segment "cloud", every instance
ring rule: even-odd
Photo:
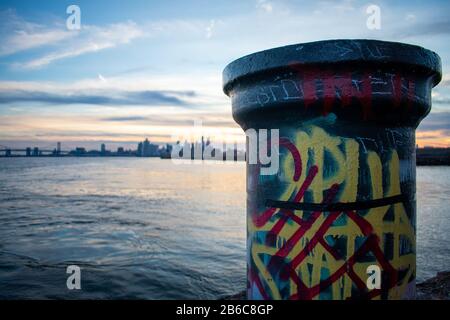
[[[450,111],[445,111],[441,112],[433,112],[428,115],[423,119],[418,128],[416,134],[416,141],[418,145],[422,147],[425,146],[450,147]]]
[[[438,97],[433,98],[433,104],[446,105],[450,105],[450,98],[446,97],[442,97],[438,96]]]
[[[428,131],[422,132],[424,131],[420,131],[417,133],[417,137],[421,140],[440,139],[445,138],[449,136],[450,130],[438,130],[434,131]]]
[[[441,87],[450,87],[450,74],[448,73],[443,75],[441,83],[438,85]]]
[[[271,13],[273,11],[273,7],[271,3],[269,1],[265,0],[258,0],[256,6],[257,8],[262,10],[266,12],[267,13]]]
[[[450,85],[450,79],[448,74],[445,74],[442,79],[437,88],[434,89],[432,93],[432,102],[433,104],[442,105],[447,106],[445,105],[450,105],[450,93],[448,89],[449,89]]]
[[[424,131],[426,132],[418,131],[416,134],[416,141],[418,145],[422,147],[426,146],[443,147],[450,147],[450,130],[438,130],[434,131]]]
[[[107,81],[105,77],[103,75],[99,74],[98,75],[98,79],[103,82],[106,82]]]
[[[48,131],[47,132],[43,131],[34,134],[35,137],[43,137],[47,138],[56,137],[64,137],[77,138],[81,137],[85,138],[89,137],[100,138],[130,138],[143,139],[146,134],[122,133],[117,133],[106,131],[93,131],[85,130],[81,131],[71,130],[70,131],[66,130],[63,132],[58,131]],[[152,133],[152,137],[165,138],[169,138],[172,136],[169,134],[156,134]]]
[[[423,131],[424,131],[447,130],[450,134],[450,112],[434,112],[436,113],[431,113],[426,117],[424,119],[419,126],[418,130]]]
[[[20,67],[27,69],[34,69],[43,67],[55,61],[67,58],[74,57],[88,53],[95,52],[106,49],[115,47],[119,45],[126,44],[137,38],[142,37],[145,33],[133,22],[130,21],[125,23],[112,24],[106,27],[102,27],[83,25],[82,26],[80,31],[71,31],[78,33],[76,38],[64,44],[64,46],[56,51],[26,62],[15,64]]]
[[[405,20],[409,22],[412,22],[416,20],[416,16],[414,14],[410,13],[405,16]]]
[[[149,120],[149,117],[139,116],[123,116],[121,117],[113,117],[103,118],[99,119],[102,121],[121,122],[138,121],[142,121]]]
[[[134,106],[169,106],[196,109],[207,108],[214,111],[218,108],[225,108],[229,110],[229,100],[221,91],[221,82],[220,75],[191,72],[187,74],[159,74],[112,76],[95,76],[74,81],[0,81],[0,112],[7,113],[16,108],[21,108],[22,112],[29,111],[37,104],[42,108],[48,106],[47,110],[51,110],[64,105],[83,104],[91,104],[101,106],[128,106],[128,111]]]
[[[59,114],[42,112],[41,110],[34,110],[24,114],[0,115],[0,140],[32,140],[36,138],[43,140],[63,141],[72,140],[86,140],[97,141],[101,140],[128,141],[137,141],[147,137],[153,141],[166,142],[172,141],[173,135],[178,133],[191,135],[195,120],[202,120],[202,131],[197,131],[214,138],[214,140],[228,139],[240,141],[245,138],[243,132],[233,120],[229,112],[216,113],[216,112],[194,110],[182,112],[168,108],[161,110],[153,108],[127,109],[119,108],[103,110],[104,117],[100,117],[94,113],[87,115],[69,114],[65,112]]]
[[[82,24],[80,30],[68,30],[62,21],[57,21],[50,25],[36,24],[25,20],[16,14],[15,10],[9,9],[0,12],[0,57],[9,55],[36,48],[43,48],[44,52],[31,60],[13,63],[13,65],[19,68],[28,69],[34,69],[41,68],[59,60],[74,57],[85,54],[95,52],[129,43],[133,40],[144,36],[145,32],[135,23],[131,21],[100,26]]]
[[[16,15],[15,11],[9,8],[8,10],[0,11],[0,31],[1,35],[0,48],[0,56],[5,56],[30,49],[47,45],[51,45],[73,37],[77,34],[62,28],[51,28],[37,24],[28,22]]]
[[[206,28],[206,38],[209,39],[211,38],[213,34],[213,30],[215,26],[215,20],[211,20],[209,25]]]
[[[0,90],[0,104],[16,103],[31,102],[35,103],[56,104],[60,105],[77,104],[104,105],[153,105],[190,106],[189,102],[182,99],[185,97],[191,97],[195,96],[195,92],[191,91],[161,91],[155,90],[133,91],[121,91],[115,90],[112,92],[109,90],[96,90],[96,93],[86,94],[80,92],[61,94],[52,92],[21,90]]]
[[[104,122],[145,122],[145,125],[150,126],[160,126],[186,127],[194,126],[194,121],[202,121],[202,126],[209,127],[225,127],[234,128],[238,127],[228,112],[226,113],[190,112],[189,113],[165,114],[142,116],[137,115],[135,116],[116,116],[97,119]]]

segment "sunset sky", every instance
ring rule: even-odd
[[[421,124],[417,133],[417,143],[421,146],[450,146],[450,1],[272,1],[268,0],[212,1],[2,1],[0,6],[0,146],[41,146],[56,145],[56,141],[61,141],[64,149],[80,146],[96,148],[104,141],[111,149],[118,146],[135,147],[136,143],[146,137],[157,143],[171,142],[171,136],[175,131],[192,126],[194,120],[201,120],[205,129],[213,135],[226,136],[233,140],[241,140],[243,135],[231,116],[230,101],[221,90],[221,73],[226,64],[239,57],[259,50],[296,43],[337,38],[365,38],[397,41],[420,45],[441,55],[443,67],[443,81],[433,92],[433,106],[431,114]],[[76,3],[81,9],[81,30],[68,30],[66,26],[66,7]],[[369,30],[366,26],[367,16],[366,9],[371,3],[381,7],[381,30]]]

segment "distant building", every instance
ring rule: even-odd
[[[105,154],[106,152],[106,146],[103,142],[101,145],[101,154]]]
[[[204,157],[205,143],[203,135],[201,138],[201,159],[204,160]]]
[[[123,154],[124,152],[124,148],[122,147],[118,147],[117,150],[117,154]]]
[[[172,150],[173,148],[171,144],[166,144],[166,146],[161,149],[160,152],[160,157],[164,159],[170,159],[171,157]],[[179,141],[177,141],[177,145],[179,145]]]
[[[75,155],[82,155],[86,154],[86,149],[83,147],[76,147],[75,152],[74,151]]]
[[[424,148],[420,148],[416,150],[416,161],[417,165],[450,165],[450,148],[442,148],[426,146]]]
[[[137,152],[137,156],[146,157],[155,157],[160,155],[159,150],[159,146],[151,143],[148,139],[143,140],[145,141],[139,143],[138,146]]]

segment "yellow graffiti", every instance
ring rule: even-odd
[[[378,199],[400,194],[400,167],[398,154],[394,149],[390,151],[390,158],[384,167],[378,153],[371,151],[361,155],[356,139],[333,137],[320,128],[312,126],[304,131],[297,132],[294,142],[300,153],[303,168],[299,181],[292,182],[294,163],[292,156],[288,155],[281,161],[280,179],[286,182],[287,186],[279,200],[290,201],[297,192],[307,177],[307,166],[312,163],[318,167],[318,172],[308,190],[313,203],[323,202],[325,192],[335,184],[340,184],[339,192],[333,202],[356,202],[358,192],[358,182],[362,179],[369,186],[370,199]],[[415,230],[402,203],[369,209],[364,213],[356,212],[371,225],[373,232],[379,239],[379,246],[385,258],[395,270],[408,270],[399,282],[388,290],[388,299],[400,299],[408,293],[410,281],[415,275]],[[251,241],[251,257],[257,272],[270,298],[278,299],[282,297],[280,290],[268,269],[267,256],[273,257],[283,244],[291,238],[299,228],[298,223],[285,223],[279,232],[275,245]],[[317,243],[299,265],[295,268],[295,272],[308,288],[315,287],[346,264],[346,259],[336,259],[321,243]],[[347,259],[355,253],[357,240],[364,237],[362,230],[352,219],[347,217],[343,223],[333,223],[326,231],[322,237],[346,238],[345,249]],[[331,283],[324,298],[345,299],[351,296],[355,281],[346,272],[338,280]],[[284,258],[289,262],[299,254],[311,240],[328,215],[322,213]],[[269,232],[279,220],[275,214],[267,223],[257,228],[249,217],[248,222],[249,235],[251,236],[257,232]],[[352,266],[355,274],[365,282],[367,278],[366,270],[369,265],[378,264],[377,259],[373,256],[371,261],[357,262]],[[290,278],[288,288],[291,296],[297,292],[297,284]],[[388,235],[392,240],[390,253],[385,252],[384,240]],[[369,175],[360,177],[360,162],[368,169]],[[412,249],[405,253],[400,248],[402,241],[408,243]],[[307,213],[297,209],[293,214],[303,219]],[[320,293],[312,298],[317,299],[323,298]],[[390,218],[384,219],[389,210]],[[331,160],[333,165],[326,165]],[[340,218],[346,214],[342,213]]]

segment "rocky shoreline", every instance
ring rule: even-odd
[[[417,300],[450,300],[450,271],[445,272],[438,272],[436,276],[421,283],[417,285]]]
[[[450,270],[445,272],[438,272],[436,276],[418,284],[416,288],[417,292],[416,297],[417,300],[450,300]],[[245,290],[240,293],[222,298],[221,300],[246,300]]]

